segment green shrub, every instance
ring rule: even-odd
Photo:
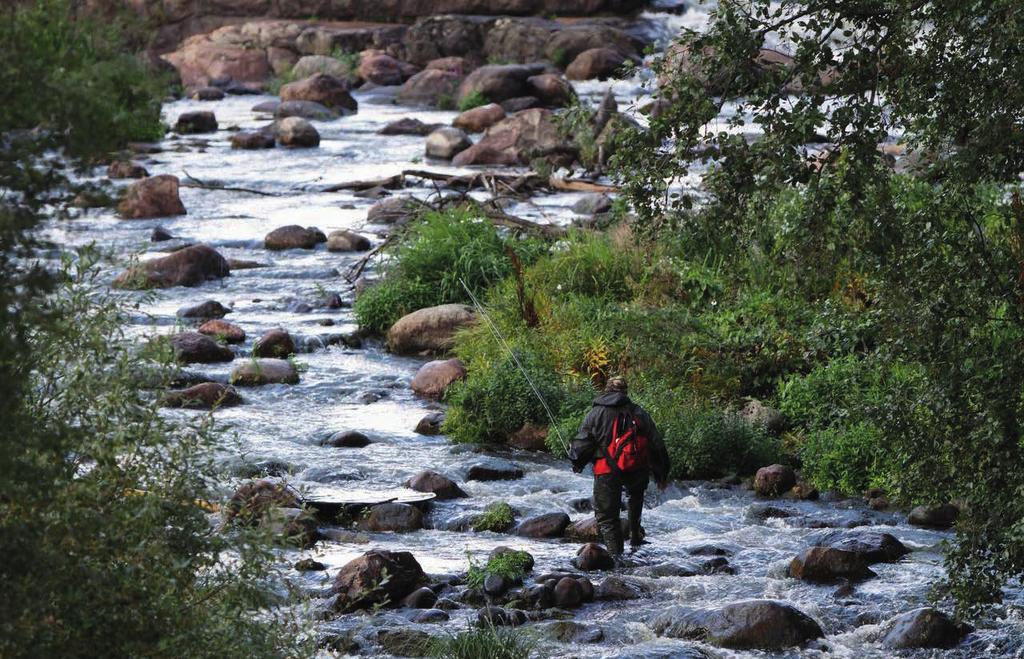
[[[859,495],[871,487],[888,487],[892,476],[890,450],[884,445],[881,431],[871,423],[860,422],[845,426],[837,426],[811,431],[798,450],[803,463],[803,476],[818,489],[834,490],[846,495]]]
[[[490,625],[468,629],[459,633],[437,639],[429,647],[429,656],[439,659],[528,659],[533,656],[536,643],[525,637],[522,631],[516,629],[500,628]]]
[[[436,303],[436,291],[427,284],[403,279],[385,279],[362,292],[357,298],[353,306],[355,317],[360,327],[376,334],[383,334],[402,316],[421,308],[432,306]]]
[[[514,512],[510,505],[505,502],[496,502],[488,506],[483,513],[472,525],[472,529],[477,532],[491,531],[492,532],[506,532],[510,530],[514,523]]]
[[[484,94],[478,90],[474,90],[462,98],[458,104],[458,111],[463,112],[489,104],[490,102]]]
[[[496,575],[513,582],[522,579],[531,568],[533,560],[528,552],[515,550],[502,553],[488,560],[482,568],[469,557],[469,569],[467,577],[467,585],[478,589],[482,588],[487,577],[492,575]]]

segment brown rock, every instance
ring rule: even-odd
[[[614,558],[603,545],[591,542],[584,545],[579,549],[573,563],[577,568],[583,571],[606,570],[614,569],[615,565]]]
[[[331,446],[337,448],[363,448],[367,446],[371,443],[369,438],[364,434],[358,431],[349,430],[336,433],[323,442],[324,446]]]
[[[358,109],[358,104],[349,92],[349,84],[345,80],[326,74],[318,73],[308,78],[285,85],[280,89],[280,97],[282,102],[292,100],[311,101],[319,103],[329,108],[349,114],[355,113]]]
[[[478,95],[490,102],[499,102],[512,98],[531,95],[531,85],[526,81],[532,76],[543,73],[543,66],[511,64],[513,65],[486,65],[478,68],[471,72],[459,86],[456,96],[456,103],[460,104],[468,97],[472,95]]]
[[[244,331],[238,326],[230,322],[220,319],[213,319],[207,321],[200,326],[197,331],[202,334],[220,339],[230,344],[244,342],[246,335]]]
[[[789,491],[796,483],[796,477],[792,468],[784,465],[776,464],[758,469],[754,479],[754,490],[760,495],[770,497],[777,497]]]
[[[579,54],[569,65],[566,69],[566,76],[571,80],[586,80],[595,79],[604,80],[616,73],[627,59],[623,54],[613,48],[600,47],[586,50]]]
[[[317,130],[305,119],[298,117],[289,117],[279,121],[276,125],[276,137],[281,146],[292,147],[315,147],[319,145],[320,136]]]
[[[955,505],[949,504],[934,506],[918,506],[911,510],[908,516],[908,522],[913,525],[918,526],[941,529],[947,529],[953,526],[959,514],[959,510]]]
[[[141,179],[130,185],[127,189],[124,197],[118,206],[118,211],[121,217],[129,219],[144,219],[187,214],[186,210],[181,201],[179,194],[179,179],[171,175],[159,175]]]
[[[345,230],[337,230],[328,234],[326,247],[328,251],[335,252],[342,252],[365,251],[371,248],[370,240],[361,235],[351,231]]]
[[[231,309],[214,300],[207,300],[197,305],[180,308],[175,315],[182,318],[201,319],[215,319],[222,318],[227,314],[231,313]]]
[[[224,90],[217,87],[206,86],[208,87],[202,87],[192,90],[189,94],[189,98],[193,100],[204,101],[219,101],[224,99],[226,95]]]
[[[136,179],[148,177],[149,175],[148,171],[142,166],[129,161],[115,161],[109,165],[107,172],[107,176],[112,179]]]
[[[230,144],[233,149],[250,150],[267,149],[274,148],[276,144],[275,136],[272,133],[260,131],[241,131],[230,136]]]
[[[415,431],[418,434],[432,436],[441,434],[445,416],[443,412],[434,412],[426,415],[418,422]]]
[[[510,435],[507,440],[508,445],[522,450],[543,451],[547,451],[546,439],[548,435],[548,428],[545,426],[537,425],[529,422],[521,428]]]
[[[397,606],[405,597],[426,584],[427,576],[411,553],[380,550],[372,550],[342,567],[333,583],[332,593],[338,595],[334,606],[340,613],[379,606]]]
[[[161,404],[168,407],[208,410],[217,408],[234,406],[242,403],[242,398],[233,387],[219,383],[211,382],[204,382],[185,389],[166,392],[162,398]]]
[[[566,513],[555,512],[536,516],[525,520],[519,524],[515,531],[517,535],[534,538],[557,538],[562,536],[570,523],[570,518]]]
[[[369,515],[361,520],[358,525],[361,530],[373,532],[406,532],[418,530],[423,528],[423,515],[419,509],[411,505],[400,503],[385,503],[372,506],[369,510]]]
[[[174,128],[175,132],[182,134],[199,134],[216,132],[218,129],[218,123],[213,112],[207,111],[191,111],[180,114]]]
[[[549,107],[563,107],[570,104],[576,96],[575,91],[571,85],[563,76],[551,72],[533,76],[527,79],[533,95],[539,99],[542,105]]]
[[[382,51],[372,49],[364,51],[360,54],[360,60],[357,72],[359,78],[378,85],[399,85],[412,75],[416,73],[418,69],[410,64],[400,61]]]
[[[453,165],[458,166],[489,164],[513,165],[518,164],[528,164],[535,155],[556,150],[564,143],[550,111],[538,108],[523,111],[508,117],[487,129],[482,139],[471,147],[460,153],[453,160]]]
[[[284,358],[296,353],[295,344],[290,334],[286,330],[279,328],[267,331],[254,343],[252,354],[256,357]]]
[[[377,134],[384,135],[407,135],[424,136],[428,135],[435,130],[443,126],[443,124],[426,124],[418,119],[406,117],[389,123],[379,130]]]
[[[462,78],[458,75],[441,69],[425,69],[411,77],[403,83],[396,96],[396,103],[403,105],[427,107],[439,107],[450,103],[454,108],[454,99]]]
[[[472,142],[462,130],[452,127],[443,127],[434,131],[427,137],[425,145],[425,153],[427,157],[449,160],[462,151],[472,146]]]
[[[450,56],[435,59],[428,62],[424,68],[427,69],[433,69],[445,71],[452,73],[460,77],[467,75],[475,67],[468,62],[466,58],[458,56]]]
[[[560,579],[555,586],[554,591],[554,601],[556,606],[560,608],[575,608],[579,606],[583,603],[583,592],[581,587],[575,578],[566,576]]]
[[[242,483],[225,506],[225,514],[228,520],[236,519],[248,523],[256,523],[273,508],[299,508],[300,500],[297,494],[283,482],[262,479]]]
[[[300,80],[306,79],[317,74],[325,74],[346,81],[350,79],[352,72],[347,64],[334,57],[323,55],[307,55],[300,57],[290,71],[294,78]]]
[[[163,57],[177,69],[184,87],[191,88],[207,86],[214,80],[230,79],[239,82],[261,83],[269,77],[270,67],[265,50],[223,44],[216,41],[219,30],[210,34],[193,37],[185,41],[180,49]]]
[[[397,321],[387,332],[387,342],[389,349],[397,354],[439,353],[450,350],[454,343],[454,336],[456,332],[475,323],[476,315],[472,308],[465,305],[449,304],[422,309],[408,314]]]
[[[482,132],[491,126],[505,118],[505,112],[501,105],[494,103],[485,105],[474,108],[461,113],[453,121],[453,126],[457,127],[470,133],[477,133]]]
[[[392,225],[401,226],[420,214],[429,210],[429,206],[416,198],[404,196],[397,196],[384,199],[374,204],[367,213],[366,221],[371,224]]]
[[[412,390],[419,395],[431,398],[441,398],[452,383],[465,379],[466,375],[466,369],[463,363],[458,359],[432,361],[425,364],[418,370],[411,383]]]
[[[267,234],[264,241],[265,248],[271,250],[302,249],[313,249],[318,244],[326,241],[326,236],[318,229],[314,227],[305,228],[298,225],[289,225],[275,229]]]
[[[406,481],[405,486],[416,491],[434,493],[437,500],[448,500],[458,498],[463,498],[468,496],[454,481],[434,471],[428,470],[419,473]]]
[[[216,251],[205,245],[196,245],[176,251],[167,256],[147,261],[122,273],[114,281],[114,286],[122,288],[149,288],[154,287],[163,288],[175,286],[197,286],[205,281],[228,276],[230,272],[227,261]]]
[[[292,363],[286,360],[267,358],[258,359],[254,358],[243,361],[232,369],[229,379],[231,383],[240,386],[258,386],[266,384],[296,384],[299,380],[298,372]]]
[[[861,555],[854,552],[828,547],[812,547],[793,559],[789,566],[789,575],[794,578],[817,583],[831,583],[842,579],[855,580],[867,578],[876,575],[868,567]]]
[[[233,351],[208,336],[195,332],[183,332],[170,337],[170,343],[175,355],[176,360],[181,363],[211,363],[232,361],[235,356]]]

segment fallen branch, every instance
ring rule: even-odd
[[[283,194],[241,187],[234,187],[203,181],[191,175],[183,169],[186,179],[192,183],[182,183],[181,187],[212,190],[219,190],[236,192],[240,192],[264,196],[277,197],[284,196]]]
[[[325,187],[322,192],[357,191],[367,190],[375,188],[394,189],[399,189],[404,187],[405,183],[405,173],[379,179],[360,180],[336,184]]]
[[[564,191],[585,192],[617,193],[620,190],[616,187],[580,180],[563,179],[553,175],[548,178],[548,183],[551,188]]]

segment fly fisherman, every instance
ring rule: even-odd
[[[569,453],[574,472],[579,473],[589,463],[594,462],[594,481],[593,500],[598,528],[609,551],[616,556],[623,554],[624,542],[620,518],[621,495],[624,489],[628,496],[628,516],[631,549],[635,551],[643,542],[641,535],[641,518],[644,495],[651,475],[661,490],[667,487],[670,462],[661,434],[648,413],[628,398],[626,379],[614,376],[608,381],[604,392],[596,398],[571,445]]]

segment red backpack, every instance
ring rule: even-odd
[[[618,414],[613,424],[612,438],[607,447],[600,450],[604,455],[596,460],[594,464],[594,475],[605,475],[613,472],[617,473],[635,471],[647,468],[649,464],[648,451],[648,438],[640,434],[638,425],[635,419],[629,414],[624,412]],[[621,434],[619,429],[626,429]]]

